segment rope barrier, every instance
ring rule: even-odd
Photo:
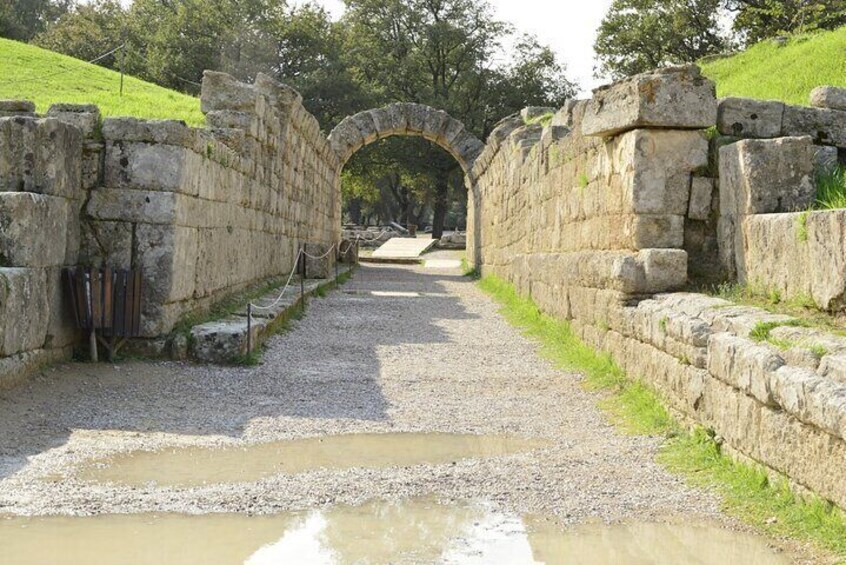
[[[319,256],[314,256],[304,251],[302,252],[305,256],[314,260],[319,260],[324,258],[328,256],[335,248],[335,244],[333,244],[323,255]]]
[[[0,84],[16,84],[40,80],[42,80],[77,70],[78,69],[72,68],[71,69],[67,69],[53,73],[37,77],[31,77],[29,78],[0,81]],[[111,55],[124,48],[126,45],[125,43],[87,62],[90,64],[96,63],[110,55]]]
[[[301,248],[294,261],[294,265],[285,285],[279,295],[271,304],[263,306],[254,305],[251,301],[249,304],[252,309],[263,310],[270,310],[278,304],[280,303],[296,272],[299,265],[299,260],[304,252]]]

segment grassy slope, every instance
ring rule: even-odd
[[[0,38],[0,99],[26,99],[36,102],[38,112],[45,112],[51,104],[61,102],[98,104],[104,116],[130,116],[153,119],[181,119],[192,125],[202,125],[204,121],[197,98],[174,91],[131,77],[125,77],[123,97],[119,96],[119,73],[66,56],[30,45]]]
[[[785,46],[779,47],[774,41],[767,41],[757,44],[746,51],[733,56],[703,63],[702,67],[704,74],[716,82],[719,97],[738,96],[751,98],[781,100],[792,104],[807,105],[811,89],[821,85],[832,85],[846,87],[846,27],[834,31],[794,37]]]

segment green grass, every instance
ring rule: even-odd
[[[805,327],[817,328],[838,335],[846,335],[846,330],[843,319],[819,309],[810,295],[801,295],[789,298],[783,298],[778,292],[774,292],[760,284],[751,284],[725,283],[718,286],[699,289],[704,293],[724,299],[738,305],[757,307],[775,314],[781,314],[794,317]]]
[[[183,120],[190,125],[199,126],[204,125],[204,117],[200,111],[200,99],[131,77],[125,76],[123,97],[119,93],[120,73],[31,45],[0,38],[0,99],[25,99],[35,102],[38,112],[45,113],[52,103],[90,103],[98,105],[104,116],[128,116],[151,119],[172,119]]]
[[[785,46],[779,46],[773,41],[765,41],[755,45],[743,52],[729,57],[703,61],[701,65],[704,74],[716,82],[718,97],[738,96],[759,99],[772,99],[798,105],[809,105],[809,93],[818,85],[846,86],[846,27],[832,31],[792,37]]]
[[[549,127],[554,117],[554,112],[549,112],[530,119],[525,119],[524,122],[527,125],[531,125],[540,124],[543,128]]]
[[[691,484],[716,490],[723,498],[723,510],[770,535],[780,537],[789,537],[809,542],[821,549],[831,553],[842,564],[846,555],[846,519],[841,511],[829,503],[813,496],[802,500],[790,490],[786,480],[770,480],[764,470],[756,466],[738,462],[724,455],[712,434],[700,429],[688,434],[684,434],[669,441],[658,456],[658,460],[670,470],[686,477]]]
[[[818,210],[822,210],[841,209],[846,208],[846,171],[843,167],[838,167],[829,173],[825,174],[821,174],[817,176],[817,196],[814,208]]]
[[[846,558],[846,519],[841,511],[829,503],[813,497],[802,499],[793,494],[785,481],[771,481],[761,467],[736,461],[724,454],[713,433],[700,428],[687,432],[673,419],[657,394],[640,381],[630,379],[607,354],[599,353],[579,339],[568,322],[555,319],[542,313],[531,299],[520,297],[512,285],[498,278],[486,276],[477,282],[480,288],[502,305],[500,312],[510,323],[521,328],[527,336],[540,342],[542,355],[561,368],[580,371],[585,375],[585,385],[588,389],[607,391],[600,404],[626,432],[638,434],[665,435],[667,439],[657,459],[671,471],[681,475],[695,485],[712,489],[722,495],[724,511],[773,536],[785,536],[809,542],[818,548],[841,559]]]

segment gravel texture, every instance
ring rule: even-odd
[[[229,511],[260,513],[301,509],[327,503],[359,503],[369,499],[432,495],[450,499],[481,498],[518,512],[553,514],[566,523],[586,520],[659,519],[679,515],[724,521],[714,497],[688,487],[653,461],[660,439],[621,435],[595,405],[599,396],[582,390],[579,375],[559,371],[536,354],[537,347],[501,318],[494,303],[471,282],[452,271],[393,266],[365,266],[341,289],[310,303],[307,316],[286,333],[270,339],[261,366],[228,368],[167,363],[130,362],[119,366],[76,364],[53,367],[22,387],[0,393],[0,512],[33,515],[158,511],[199,513]],[[506,434],[550,440],[549,447],[526,453],[480,460],[460,460],[450,464],[315,472],[270,478],[256,483],[186,488],[133,487],[86,483],[74,477],[80,467],[95,458],[133,449],[155,449],[167,446],[245,444],[329,433],[429,431],[483,434]],[[371,291],[423,293],[419,296],[376,296]]]

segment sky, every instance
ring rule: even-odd
[[[588,94],[591,90],[604,82],[593,78],[594,60],[593,44],[598,26],[610,6],[612,0],[489,0],[494,7],[498,18],[514,25],[518,34],[527,32],[537,36],[541,42],[553,48],[561,61],[566,65],[567,76],[581,87],[583,94]],[[315,0],[337,18],[342,14],[344,8],[342,0]]]

